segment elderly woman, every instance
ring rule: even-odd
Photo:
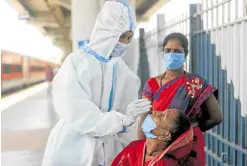
[[[142,125],[142,129],[145,134],[147,139],[134,141],[129,144],[115,159],[112,164],[112,166],[149,166],[153,165],[157,166],[167,166],[186,165],[190,166],[194,164],[194,165],[199,166],[201,165],[200,161],[196,161],[193,155],[194,151],[192,151],[193,137],[193,131],[190,123],[188,119],[184,113],[175,109],[169,109],[162,112],[153,111],[152,114],[147,116]],[[163,137],[157,137],[150,132],[150,131],[154,129],[158,130],[163,133]]]
[[[180,110],[184,112],[187,116],[192,124],[193,128],[194,141],[193,146],[193,150],[198,161],[202,161],[200,165],[205,165],[204,146],[204,137],[202,132],[206,131],[221,123],[222,117],[219,105],[215,96],[216,89],[213,86],[209,85],[205,79],[198,75],[193,73],[189,73],[185,71],[183,65],[185,61],[186,56],[188,53],[188,42],[187,38],[183,34],[177,33],[172,33],[165,38],[163,43],[164,59],[164,64],[166,67],[166,71],[162,74],[156,77],[151,78],[147,81],[142,93],[144,99],[148,99],[152,101],[152,109],[158,111],[167,109],[171,108],[175,108]],[[146,116],[146,115],[141,117],[139,124],[139,139],[144,139],[145,136],[141,128],[142,123]],[[159,136],[163,135],[157,130],[153,130],[154,135]]]

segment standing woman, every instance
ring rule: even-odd
[[[192,151],[194,152],[192,157],[201,162],[200,166],[201,165],[205,165],[204,143],[204,139],[203,132],[208,130],[221,123],[222,119],[222,115],[220,111],[220,107],[214,94],[218,91],[212,86],[207,83],[205,79],[198,75],[193,73],[187,73],[184,69],[183,65],[186,57],[188,53],[188,42],[187,38],[183,34],[177,33],[172,33],[165,38],[163,43],[164,59],[167,70],[162,74],[156,77],[150,78],[146,83],[142,92],[143,98],[148,99],[152,101],[152,110],[156,110],[159,111],[159,109],[166,110],[164,109],[175,108],[184,111],[189,118],[192,124],[193,128],[194,137],[193,142],[194,140]],[[139,122],[138,133],[139,139],[145,139],[145,136],[141,128],[142,123],[145,118],[147,114],[141,117]],[[151,131],[156,137],[162,136],[162,131],[157,128]]]

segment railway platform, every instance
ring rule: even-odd
[[[1,150],[2,166],[40,166],[48,136],[51,129],[57,120],[57,116],[52,106],[52,101],[51,97],[47,93],[47,83],[42,83],[9,96],[3,98],[1,102],[1,108],[2,132],[1,130],[2,138],[2,145]]]

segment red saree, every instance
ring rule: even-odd
[[[169,108],[175,108],[180,110],[184,112],[190,120],[192,122],[197,121],[198,117],[201,112],[201,105],[208,97],[214,93],[216,89],[212,86],[207,83],[206,80],[199,76],[194,74],[187,74],[172,80],[164,85],[160,87],[159,86],[156,80],[156,78],[152,78],[148,80],[143,90],[142,94],[153,101],[152,109],[156,111],[162,111]],[[194,153],[194,158],[200,162],[200,166],[205,166],[204,141],[204,137],[199,127],[195,127],[197,128],[193,128],[193,144],[192,151],[196,153]],[[197,166],[199,165],[194,163],[193,166]]]
[[[212,86],[207,84],[207,82],[201,77],[197,75],[191,74],[187,74],[171,81],[160,87],[159,86],[155,78],[150,78],[145,85],[142,94],[143,95],[153,101],[152,109],[156,111],[162,111],[166,109],[175,108],[185,112],[185,113],[192,122],[197,121],[198,117],[202,110],[200,106],[208,97],[214,93],[216,89]],[[167,148],[161,153],[153,159],[148,163],[143,164],[144,156],[145,144],[145,140],[141,140],[135,141],[131,143],[117,156],[111,166],[167,166],[176,166],[181,165],[180,161],[185,161],[183,165],[186,166],[205,166],[204,141],[204,137],[199,127],[197,127],[190,130],[193,136],[191,142],[189,131],[188,131],[183,134],[177,139]],[[186,160],[184,160],[184,156],[187,156]]]
[[[179,166],[180,163],[185,161],[191,163],[190,159],[188,157],[192,148],[193,140],[193,132],[192,127],[185,132],[170,145],[163,151],[161,152],[152,159],[148,161],[144,162],[145,156],[145,140],[139,140],[131,142],[114,160],[112,164],[112,166]]]

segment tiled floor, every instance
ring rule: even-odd
[[[1,153],[2,161],[2,166],[40,166],[45,146],[50,130],[56,122],[56,115],[53,110],[51,98],[46,96],[46,89],[34,95],[27,98],[13,105],[5,110],[1,112],[2,124],[2,155]]]

